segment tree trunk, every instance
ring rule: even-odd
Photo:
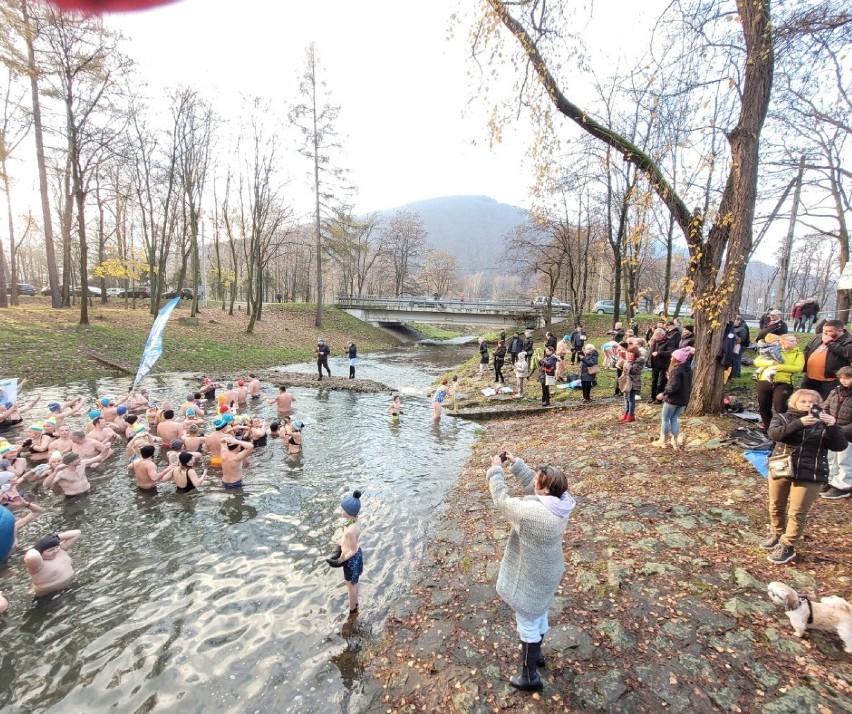
[[[804,167],[805,157],[803,153],[800,158],[798,174],[797,175],[789,225],[782,252],[780,263],[780,274],[778,296],[780,309],[785,313],[787,305],[788,276],[798,210]]]

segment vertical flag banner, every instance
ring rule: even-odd
[[[133,386],[134,389],[151,371],[154,365],[162,353],[162,336],[169,318],[180,301],[180,295],[166,304],[160,311],[151,328]]]
[[[0,404],[13,403],[17,401],[18,383],[17,377],[8,379],[0,380]]]

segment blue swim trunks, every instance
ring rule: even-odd
[[[353,556],[343,564],[343,571],[345,581],[357,584],[363,571],[363,555],[360,547]]]
[[[243,487],[243,482],[241,478],[240,480],[232,483],[222,481],[222,484],[225,489],[237,489]]]

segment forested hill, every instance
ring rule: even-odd
[[[449,196],[415,202],[381,212],[385,216],[390,216],[397,210],[403,210],[419,214],[428,233],[430,249],[447,249],[459,259],[461,272],[470,272],[494,266],[501,252],[504,236],[514,228],[526,220],[526,213],[517,207],[499,202],[486,196]]]

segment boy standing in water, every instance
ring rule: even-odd
[[[349,609],[350,615],[356,614],[358,610],[358,582],[363,570],[363,555],[358,543],[360,530],[357,520],[361,505],[360,499],[361,491],[355,490],[351,496],[347,496],[342,499],[339,513],[347,518],[339,548],[340,553],[334,558],[328,558],[327,562],[333,567],[343,567],[344,577],[348,589]]]
[[[390,414],[394,422],[399,420],[399,417],[402,413],[401,402],[399,393],[394,393],[392,403],[388,407],[386,411]]]

